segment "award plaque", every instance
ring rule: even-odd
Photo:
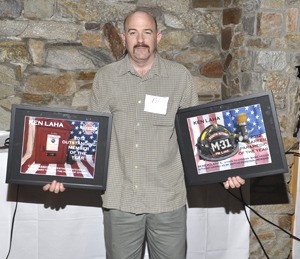
[[[272,92],[265,92],[236,98],[227,100],[209,103],[179,110],[176,116],[176,131],[185,174],[186,185],[198,185],[210,183],[226,181],[229,176],[240,176],[244,178],[249,178],[289,172],[285,156],[273,99]]]
[[[106,187],[106,180],[111,130],[111,114],[79,111],[53,108],[37,107],[18,105],[12,105],[11,126],[6,183],[44,185],[55,180],[63,183],[66,187],[85,188],[104,190]]]

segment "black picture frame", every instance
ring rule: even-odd
[[[11,117],[10,140],[9,146],[7,165],[6,183],[15,184],[44,185],[55,180],[63,183],[65,187],[101,190],[106,190],[106,184],[112,121],[112,117],[110,113],[105,113],[45,107],[36,107],[25,105],[12,105]]]
[[[190,186],[221,182],[225,181],[229,176],[240,176],[244,178],[250,178],[283,173],[289,172],[283,146],[272,91],[265,91],[267,92],[258,93],[226,100],[213,102],[178,110],[175,121],[177,137],[184,170],[186,185]]]

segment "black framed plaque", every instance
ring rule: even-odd
[[[16,184],[44,185],[55,180],[62,183],[67,187],[96,189],[105,190],[106,184],[112,119],[111,114],[62,109],[46,107],[35,107],[23,105],[12,105],[10,139],[7,168],[6,182]]]
[[[186,184],[189,186],[226,181],[229,176],[240,176],[244,178],[249,178],[289,172],[284,151],[272,93],[270,91],[222,101],[213,102],[179,110],[175,120],[179,146],[184,169]]]

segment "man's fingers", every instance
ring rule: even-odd
[[[241,185],[245,184],[245,179],[244,179],[239,176],[238,176],[234,178],[236,178],[236,179],[239,183]]]
[[[239,176],[235,176],[237,177],[229,177],[226,182],[223,183],[223,184],[226,189],[233,188],[237,188],[241,187],[241,185],[245,184],[245,180]]]
[[[60,192],[64,192],[65,191],[65,187],[64,187],[63,183],[57,182],[55,179],[51,184],[47,184],[43,186],[43,190],[46,191],[48,191],[56,193],[56,194]]]
[[[60,192],[64,192],[65,190],[65,188],[62,182],[61,184],[60,182],[59,187]]]
[[[56,194],[60,192],[60,184],[58,183],[57,182],[54,188],[54,193],[56,193]]]
[[[225,189],[229,189],[229,184],[228,179],[227,181],[223,183]]]
[[[51,192],[55,192],[57,183],[55,180],[51,183],[49,191]]]
[[[44,191],[48,191],[50,188],[50,184],[47,184],[43,186],[43,189]]]

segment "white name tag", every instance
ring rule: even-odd
[[[168,100],[169,102],[169,97],[163,97],[148,95],[146,95],[145,98],[145,104],[144,111],[153,113],[165,115],[167,112]]]

